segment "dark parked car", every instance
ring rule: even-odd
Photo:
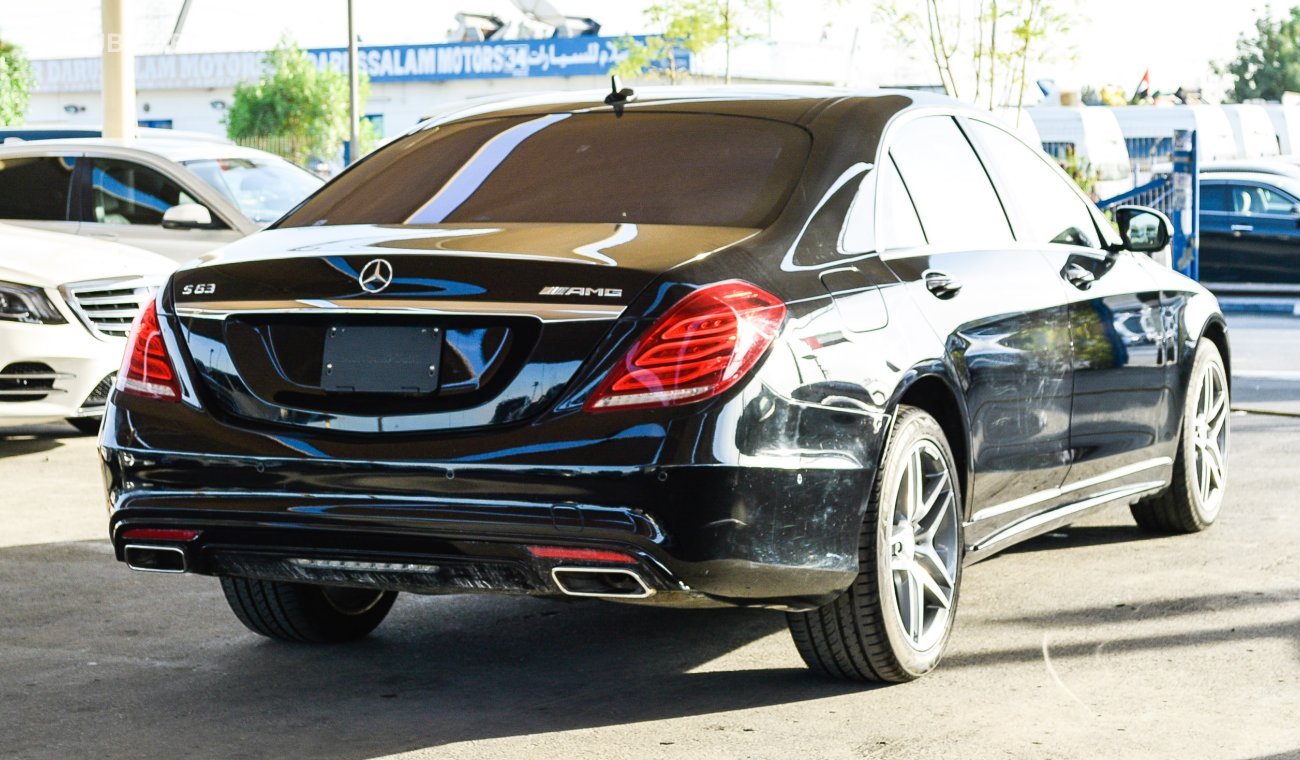
[[[1133,206],[1118,211],[1125,243],[1053,162],[983,114],[942,97],[896,92],[670,90],[609,106],[573,93],[429,123],[357,163],[268,230],[176,274],[138,321],[101,438],[116,557],[136,569],[218,575],[234,613],[253,631],[281,640],[336,641],[363,637],[385,617],[397,593],[484,592],[586,597],[671,605],[753,605],[787,611],[796,646],[811,667],[848,679],[909,680],[937,665],[953,625],[963,566],[1112,503],[1130,503],[1139,525],[1157,531],[1197,532],[1215,520],[1223,498],[1228,425],[1227,333],[1214,297],[1141,253],[1168,244],[1168,220]]]
[[[1214,290],[1245,291],[1300,290],[1300,177],[1277,173],[1223,171],[1203,174],[1201,180],[1200,224],[1201,227],[1199,279]]]

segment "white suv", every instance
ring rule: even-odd
[[[161,256],[135,248],[73,236],[0,224],[0,427],[66,419],[83,432],[95,433],[124,350],[125,337],[135,316],[176,264]]]

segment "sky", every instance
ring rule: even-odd
[[[1053,78],[1066,87],[1113,83],[1131,91],[1148,68],[1156,90],[1171,91],[1180,86],[1203,86],[1211,96],[1223,90],[1223,81],[1211,73],[1209,61],[1230,59],[1238,34],[1252,27],[1264,4],[1249,0],[1079,0],[1069,37],[1074,54],[1038,66],[1029,79]],[[772,25],[775,39],[790,43],[795,55],[821,55],[809,63],[845,72],[837,78],[862,86],[932,78],[929,64],[900,49],[870,13],[872,0],[784,0],[782,16]],[[176,52],[205,52],[268,49],[285,33],[306,47],[343,46],[346,41],[346,0],[194,0]],[[99,0],[0,0],[0,37],[24,46],[31,58],[87,57],[98,54]],[[508,0],[356,0],[357,30],[364,44],[410,44],[444,41],[458,11],[515,13]],[[594,17],[603,24],[603,34],[621,34],[648,31],[641,17],[648,0],[551,0],[565,14]],[[138,53],[162,52],[183,0],[124,0],[129,3]]]

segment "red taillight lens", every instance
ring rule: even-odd
[[[776,336],[787,312],[782,300],[747,282],[732,280],[706,286],[685,297],[661,317],[613,369],[584,405],[588,411],[654,407],[688,403],[716,396],[734,385],[756,364]]]
[[[133,324],[122,366],[117,379],[117,388],[125,393],[151,398],[176,401],[180,398],[180,387],[159,326],[155,304],[151,301],[136,318]]]

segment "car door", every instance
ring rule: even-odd
[[[1215,284],[1300,285],[1300,216],[1297,199],[1279,188],[1263,182],[1236,180],[1222,183],[1202,182],[1202,234],[1200,256],[1200,280]]]
[[[1065,492],[1111,488],[1110,479],[1125,477],[1124,473],[1159,469],[1160,461],[1152,453],[1159,440],[1171,396],[1165,371],[1167,347],[1161,297],[1156,279],[1146,268],[1151,264],[1126,251],[1109,252],[1095,210],[1069,178],[1040,153],[996,125],[972,121],[969,127],[1008,207],[1018,240],[1040,250],[1056,274],[1052,286],[1069,305],[1070,372],[1073,382],[1070,418],[1070,467]]]
[[[1069,467],[1070,369],[1067,311],[1059,287],[1059,279],[1039,250],[1016,245],[1005,213],[986,172],[954,118],[947,116],[927,116],[892,128],[886,136],[887,158],[897,170],[905,197],[893,200],[913,206],[927,244],[882,251],[882,257],[909,290],[924,316],[946,345],[945,360],[964,393],[973,466],[971,511],[1001,518],[973,524],[967,533],[967,541],[978,541],[985,526],[1012,521],[1034,509],[1039,495],[1059,487]],[[889,202],[887,189],[879,203]]]
[[[27,155],[7,156],[0,160],[0,220],[18,225],[74,234],[79,231],[75,196],[71,191],[78,155],[73,153],[52,153]]]
[[[213,221],[208,228],[170,228],[163,223],[163,215],[171,207],[182,204],[201,204],[198,192],[186,188],[176,180],[154,167],[128,159],[92,156],[86,159],[87,165],[82,194],[82,234],[144,248],[181,262],[190,260],[242,236],[209,208]]]
[[[1232,262],[1238,257],[1241,231],[1232,229],[1237,224],[1228,182],[1202,179],[1200,188],[1199,201],[1200,244],[1199,251],[1199,274],[1202,281],[1209,283],[1231,283],[1238,277]]]

